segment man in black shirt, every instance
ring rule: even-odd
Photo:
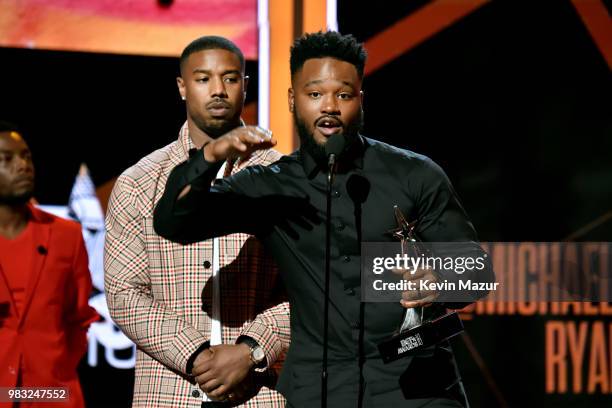
[[[187,243],[240,230],[258,235],[279,264],[291,305],[291,345],[278,386],[292,407],[312,407],[320,405],[325,261],[325,225],[313,218],[325,216],[328,161],[323,148],[331,135],[341,133],[346,140],[346,149],[340,156],[333,188],[328,369],[328,407],[459,407],[467,404],[450,346],[445,342],[429,347],[417,355],[384,364],[376,346],[393,335],[408,308],[420,308],[436,298],[432,292],[409,295],[401,304],[361,302],[360,258],[361,242],[393,241],[387,232],[396,226],[393,209],[395,204],[411,219],[418,219],[417,231],[422,240],[438,242],[476,242],[476,233],[460,204],[450,182],[440,167],[424,156],[359,135],[362,119],[362,82],[366,53],[353,37],[329,32],[306,35],[295,42],[291,55],[292,87],[289,91],[289,109],[293,114],[301,141],[300,149],[269,167],[254,166],[210,186],[221,162],[231,155],[243,155],[274,144],[274,139],[257,128],[237,129],[207,144],[203,149],[173,171],[155,213],[155,230],[170,240]],[[492,270],[464,272],[479,281],[491,280]]]

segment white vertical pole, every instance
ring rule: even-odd
[[[326,5],[327,5],[326,10],[326,25],[328,31],[338,31],[337,10],[337,0],[327,0]]]
[[[269,0],[258,0],[257,4],[258,8],[258,27],[259,37],[258,60],[258,68],[259,72],[258,83],[258,125],[268,130],[270,123],[270,35],[269,12]]]

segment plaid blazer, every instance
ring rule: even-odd
[[[133,407],[201,407],[202,398],[197,385],[186,373],[186,365],[189,358],[210,336],[212,308],[212,240],[186,245],[173,243],[158,236],[153,229],[153,209],[163,193],[167,178],[173,168],[188,158],[190,149],[194,148],[186,123],[181,129],[178,140],[145,157],[119,177],[112,192],[106,217],[105,268],[105,290],[110,313],[116,324],[138,345],[133,402]],[[278,370],[289,344],[289,307],[274,263],[255,238],[246,234],[234,234],[219,238],[222,342],[233,343],[239,335],[245,334],[257,340],[265,351],[271,375]],[[280,153],[273,150],[255,152],[248,160],[227,163],[226,176],[248,166],[258,164],[268,165],[280,158]],[[284,407],[284,398],[274,390],[264,387],[242,407]]]

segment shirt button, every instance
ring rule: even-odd
[[[350,256],[346,255],[344,257],[343,255],[342,261],[345,263],[347,263],[351,261],[351,260]]]
[[[201,396],[199,391],[197,390],[193,390],[192,392],[192,396],[196,398],[199,398]]]
[[[10,374],[12,375],[16,375],[16,370],[13,366],[9,366],[8,369]]]
[[[205,262],[204,260],[203,266],[207,269],[211,267],[211,263],[207,260]]]
[[[334,192],[333,190],[333,195],[335,198],[339,198],[341,195],[339,191],[335,190]]]
[[[338,222],[336,226],[336,228],[338,231],[342,231],[345,227],[345,224],[341,222]]]

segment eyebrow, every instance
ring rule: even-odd
[[[306,87],[320,84],[324,82],[323,80],[312,80],[308,82],[303,86]],[[345,81],[341,81],[343,84],[348,86],[354,89],[355,88],[353,84],[351,82]]]
[[[31,152],[29,148],[25,148],[21,150],[16,151],[14,150],[9,150],[0,148],[0,153],[5,154],[18,154],[29,153]]]
[[[242,75],[242,72],[239,70],[228,70],[221,73],[222,76],[230,74],[235,74]],[[195,74],[200,73],[210,75],[213,73],[209,70],[203,69],[196,69],[192,72]]]

